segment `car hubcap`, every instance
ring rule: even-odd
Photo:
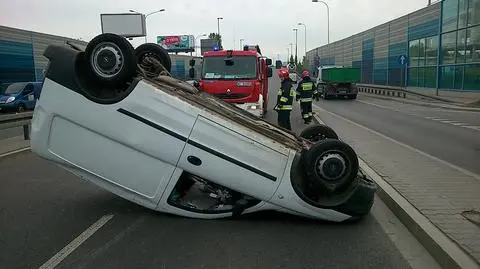
[[[335,181],[340,179],[345,173],[347,168],[345,159],[341,155],[337,153],[329,153],[331,154],[326,154],[321,157],[318,162],[316,169],[318,174],[322,176],[325,179],[329,181]]]
[[[109,78],[117,75],[120,71],[123,65],[123,55],[119,47],[112,43],[108,42],[106,43],[100,43],[95,49],[90,60],[92,64],[94,71],[100,76],[105,78]]]

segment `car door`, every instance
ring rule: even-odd
[[[25,87],[22,92],[22,99],[24,100],[25,108],[28,110],[30,110],[34,108],[35,104],[34,87],[32,83],[28,83]]]
[[[274,193],[279,184],[288,159],[287,154],[275,150],[258,142],[252,137],[258,134],[244,130],[240,127],[228,122],[217,123],[215,118],[207,117],[200,115],[197,119],[180,158],[177,167],[216,183],[267,202]]]

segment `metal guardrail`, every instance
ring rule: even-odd
[[[396,87],[388,86],[373,85],[357,84],[357,88],[359,92],[362,92],[366,93],[380,95],[389,96],[401,98],[406,98],[407,96],[407,92],[405,89]]]
[[[23,126],[24,139],[29,141],[30,137],[30,128],[31,120],[33,116],[33,112],[25,112],[21,113],[13,114],[0,115],[0,130],[2,130],[16,127]]]
[[[420,98],[439,101],[447,103],[454,103],[454,101],[444,98],[438,96],[434,96],[414,91],[401,87],[381,85],[361,84],[357,84],[357,88],[359,89],[359,92],[363,92],[373,94],[389,96],[395,97],[406,98],[407,94],[411,96],[422,97]]]

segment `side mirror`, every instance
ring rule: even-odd
[[[272,64],[272,59],[267,58],[266,61],[267,66],[273,65]]]
[[[271,67],[268,67],[267,70],[267,77],[272,77],[273,75],[273,71]]]

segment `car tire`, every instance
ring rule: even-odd
[[[356,99],[357,97],[357,95],[351,95],[347,97],[350,99]]]
[[[325,125],[320,124],[316,125],[310,126],[306,128],[300,133],[300,137],[304,138],[312,142],[317,142],[326,139],[337,139],[338,141],[338,136],[333,129]]]
[[[21,104],[17,107],[17,113],[22,113],[26,111],[25,105]]]
[[[164,48],[157,44],[151,43],[147,43],[141,45],[135,49],[135,55],[138,63],[141,63],[145,57],[153,57],[159,61],[168,72],[171,72],[172,63],[167,51]]]
[[[97,36],[88,43],[85,52],[85,59],[87,62],[88,71],[92,74],[97,83],[104,87],[111,88],[121,87],[133,79],[136,74],[137,63],[135,58],[133,46],[124,38],[118,35],[106,33]]]
[[[309,150],[304,153],[304,164],[306,173],[309,178],[313,179],[314,184],[328,193],[336,193],[341,192],[350,186],[355,179],[359,170],[358,158],[354,150],[347,144],[341,141],[333,139],[325,139],[313,144]]]

